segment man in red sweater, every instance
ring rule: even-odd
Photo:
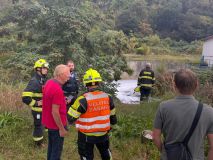
[[[64,137],[67,133],[66,127],[67,123],[66,112],[66,104],[64,94],[62,89],[62,85],[69,79],[70,72],[68,67],[65,65],[57,65],[55,69],[54,74],[54,78],[47,81],[44,87],[43,92],[43,96],[42,100],[43,104],[42,124],[47,128],[48,128],[48,147],[47,160],[59,160],[62,152],[63,147]]]

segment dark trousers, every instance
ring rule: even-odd
[[[143,101],[144,99],[148,99],[148,97],[149,97],[151,92],[151,88],[141,88],[140,91],[141,95],[140,96],[140,101]]]
[[[42,112],[40,112],[32,111],[33,118],[34,122],[33,139],[38,145],[42,143],[41,142],[43,141],[43,133],[44,127],[43,127],[41,122]]]
[[[60,160],[61,154],[63,149],[64,137],[60,137],[59,130],[56,130],[48,129],[48,145],[47,160]]]
[[[111,158],[111,152],[109,148],[109,140],[108,135],[100,136],[101,137],[89,136],[84,135],[81,133],[79,133],[78,138],[78,150],[80,157],[81,160],[93,160],[94,156],[94,152],[93,151],[95,145],[99,151],[101,155],[102,160],[110,160]]]

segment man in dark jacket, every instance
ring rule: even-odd
[[[42,88],[46,81],[46,77],[48,72],[49,66],[49,64],[43,59],[39,59],[39,60],[35,62],[34,67],[35,73],[34,75],[29,82],[27,86],[22,94],[22,99],[23,103],[24,103],[31,107],[34,123],[33,139],[36,144],[36,145],[40,146],[42,144],[43,136],[43,127],[41,123],[42,111]]]
[[[67,63],[68,68],[69,66],[70,72],[70,77],[68,81],[64,84],[62,88],[64,92],[65,98],[66,96],[67,110],[68,110],[70,105],[72,105],[76,99],[78,94],[79,88],[79,81],[77,75],[78,74],[74,71],[75,67],[74,62],[72,60],[68,60]]]
[[[154,73],[151,69],[151,63],[146,63],[146,67],[140,72],[138,80],[138,86],[140,86],[140,94],[141,92],[140,98],[141,103],[144,99],[144,98],[148,99],[150,95],[151,91],[152,88],[155,81]]]

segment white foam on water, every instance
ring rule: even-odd
[[[140,100],[140,93],[136,92],[135,94],[134,90],[137,85],[137,80],[120,80],[116,82],[113,83],[119,84],[118,85],[117,90],[118,90],[116,98],[117,97],[122,103],[129,104],[139,104]]]

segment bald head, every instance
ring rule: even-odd
[[[67,65],[59,64],[61,65],[57,65],[54,71],[54,78],[58,80],[61,84],[64,84],[69,78],[70,74],[69,67],[65,66]]]
[[[174,79],[175,85],[178,90],[181,94],[188,95],[192,94],[194,93],[196,89],[198,84],[198,80],[196,74],[189,69],[181,69],[175,74]]]

